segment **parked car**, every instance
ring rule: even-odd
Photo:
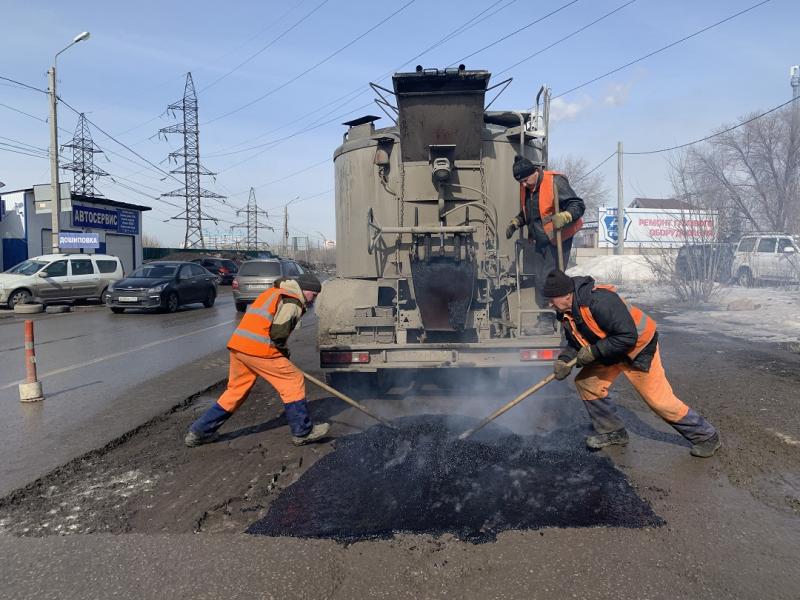
[[[259,259],[246,261],[240,266],[239,271],[232,284],[234,300],[237,311],[244,312],[248,304],[253,302],[262,292],[272,286],[277,278],[284,277],[297,277],[306,271],[295,261],[287,259],[272,258],[270,259]]]
[[[693,280],[715,281],[722,283],[729,281],[734,253],[734,244],[728,243],[706,243],[702,244],[688,244],[680,248],[676,260],[676,272],[679,278],[686,281]]]
[[[123,277],[123,267],[118,257],[101,254],[48,254],[25,260],[0,275],[0,303],[12,308],[17,304],[36,301],[44,304],[97,298],[102,299],[106,288]]]
[[[800,254],[798,254],[798,238],[782,233],[756,233],[744,235],[739,241],[734,254],[731,270],[731,275],[740,285],[748,287],[761,282],[792,283],[800,283]]]
[[[198,264],[219,277],[220,283],[224,285],[231,285],[238,271],[238,265],[232,260],[219,258],[206,257],[202,258],[194,259],[191,262]]]
[[[191,262],[171,261],[156,261],[145,264],[134,271],[128,276],[110,286],[104,300],[113,313],[122,313],[127,308],[137,308],[160,309],[167,312],[176,312],[180,306],[195,303],[202,303],[207,309],[214,305],[217,294],[217,281],[214,275],[199,265]]]

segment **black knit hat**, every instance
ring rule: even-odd
[[[534,164],[528,159],[522,156],[519,155],[515,156],[512,170],[514,178],[518,181],[522,181],[533,174],[536,168]]]
[[[543,295],[548,298],[564,296],[574,291],[574,284],[571,278],[562,271],[555,269],[547,274],[542,291]]]
[[[318,278],[314,275],[310,273],[303,273],[296,279],[301,289],[301,290],[319,293],[321,290],[321,284]]]

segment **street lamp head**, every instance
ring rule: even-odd
[[[77,43],[83,41],[88,40],[90,36],[90,32],[86,31],[79,33],[73,40],[73,43]]]

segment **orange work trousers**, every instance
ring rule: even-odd
[[[675,396],[671,386],[666,377],[660,357],[660,350],[657,348],[648,373],[634,369],[630,364],[622,363],[608,366],[597,363],[591,364],[583,368],[575,379],[575,385],[582,400],[589,401],[603,399],[608,397],[609,389],[620,373],[624,374],[639,394],[653,411],[666,421],[672,423],[680,421],[689,412],[689,407]]]
[[[285,404],[305,399],[305,383],[303,373],[285,357],[270,358],[256,357],[230,349],[230,357],[229,374],[227,388],[217,402],[226,412],[234,412],[246,399],[249,393],[259,376],[267,380],[276,390]]]

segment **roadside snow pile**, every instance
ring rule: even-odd
[[[704,333],[718,333],[750,340],[792,344],[797,344],[800,340],[800,294],[795,290],[789,290],[763,287],[759,288],[725,287],[713,300],[712,305],[702,310],[688,310],[672,313],[666,319],[669,324],[679,324],[683,329]]]
[[[655,282],[657,278],[649,261],[662,260],[656,256],[630,255],[610,255],[608,256],[598,256],[569,269],[566,273],[571,276],[591,276],[599,283],[648,282]]]

